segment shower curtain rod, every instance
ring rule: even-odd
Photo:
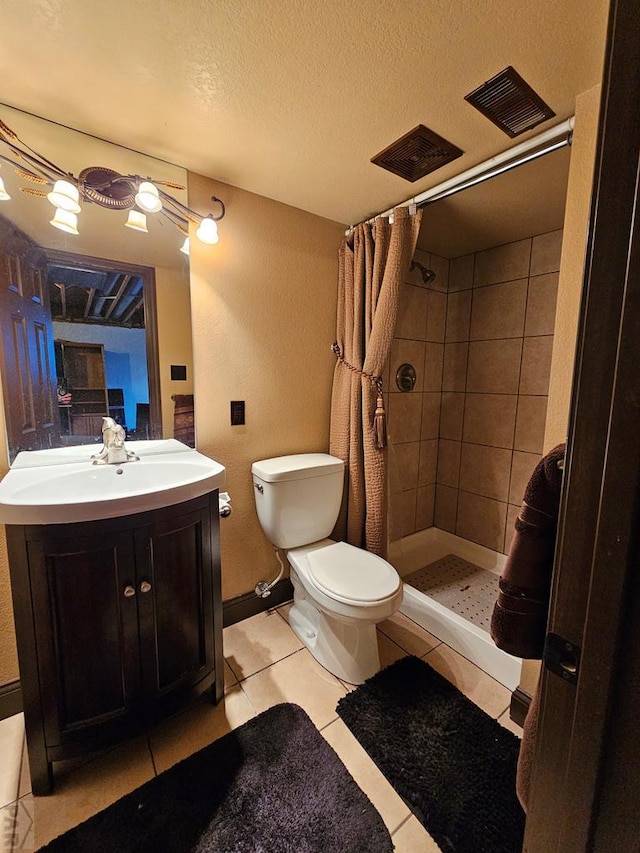
[[[539,157],[570,144],[574,125],[574,116],[563,122],[461,173],[379,214],[363,221],[372,224],[378,216],[387,217],[392,216],[393,210],[399,207],[422,207],[466,189],[533,160]],[[345,233],[349,237],[355,226],[351,226]]]

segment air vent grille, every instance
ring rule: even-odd
[[[409,181],[413,182],[421,178],[462,155],[462,150],[423,125],[419,125],[413,129],[371,159],[371,162]]]
[[[512,138],[534,127],[556,114],[520,75],[513,67],[509,66],[465,97],[467,101]]]

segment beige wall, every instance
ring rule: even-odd
[[[551,366],[551,376],[544,441],[544,453],[565,440],[567,433],[579,311],[583,285],[584,268],[596,147],[601,86],[597,86],[576,98],[575,123],[564,225],[564,232]],[[540,668],[539,661],[523,661],[520,687],[531,695],[536,689]]]
[[[227,470],[226,488],[232,497],[233,514],[221,522],[223,591],[224,599],[252,590],[260,579],[271,579],[278,570],[273,550],[261,530],[256,515],[250,471],[252,461],[272,456],[309,451],[327,451],[331,385],[335,359],[329,348],[334,339],[337,290],[337,249],[345,227],[284,205],[194,174],[189,175],[189,203],[197,210],[208,210],[210,195],[220,196],[226,206],[226,215],[219,225],[220,243],[209,247],[191,239],[191,296],[195,377],[197,449],[223,463]],[[246,426],[230,426],[229,406],[231,400],[246,400]]]
[[[597,138],[600,95],[601,87],[597,86],[576,98],[575,121],[564,228],[565,238],[563,242],[549,393],[549,400],[544,443],[545,452],[566,439],[570,403],[579,311],[582,292],[586,246]]]
[[[190,284],[188,270],[162,267],[156,267],[156,286],[159,365],[161,393],[163,437],[173,437],[173,407],[172,394],[193,394],[193,369],[191,333]],[[187,366],[187,381],[171,381],[170,368],[171,364]]]

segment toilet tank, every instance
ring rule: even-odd
[[[289,549],[312,543],[328,537],[336,523],[341,505],[344,476],[344,462],[338,458],[324,453],[309,453],[277,457],[255,462],[251,468],[254,487],[254,494],[259,520],[267,537],[278,548]]]

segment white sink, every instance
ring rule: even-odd
[[[118,517],[180,503],[221,487],[225,478],[225,467],[178,441],[128,442],[125,446],[139,455],[139,460],[118,465],[93,465],[87,457],[99,450],[96,446],[52,449],[19,454],[11,468],[0,484],[0,524],[58,524]]]

